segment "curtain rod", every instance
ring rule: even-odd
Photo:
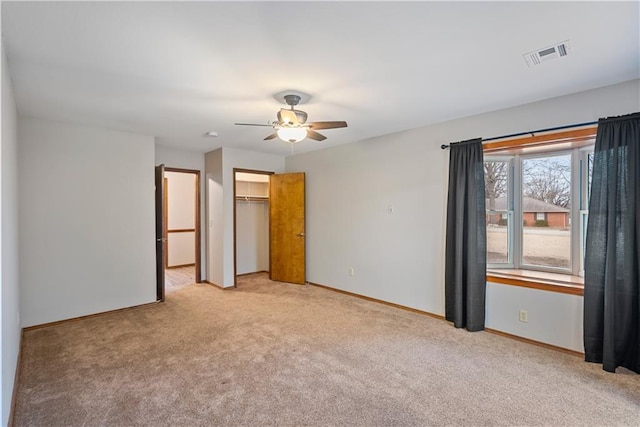
[[[562,126],[542,129],[505,135],[495,137],[487,138],[482,138],[482,142],[485,142],[499,139],[515,137],[530,134],[532,137],[536,133],[552,131],[572,128],[598,124],[598,121],[594,121],[590,122],[587,122],[576,124]],[[450,144],[442,144],[440,149],[446,149],[450,147]]]

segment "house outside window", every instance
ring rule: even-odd
[[[487,214],[487,258],[488,268],[498,268],[538,270],[576,275],[580,275],[583,269],[584,241],[586,226],[590,176],[593,145],[554,151],[552,146],[549,151],[521,152],[511,154],[507,152],[494,155],[485,154],[485,183]]]

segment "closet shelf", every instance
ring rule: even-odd
[[[236,195],[235,199],[239,201],[267,201],[269,200],[268,196],[264,196],[246,195]]]

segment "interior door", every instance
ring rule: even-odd
[[[306,277],[305,272],[305,173],[290,173],[271,175],[269,189],[270,249],[270,280],[299,284],[305,284]]]
[[[165,193],[164,164],[155,167],[155,211],[156,233],[156,265],[157,287],[157,301],[165,301],[165,244],[167,240],[165,232]]]

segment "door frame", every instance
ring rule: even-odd
[[[156,273],[156,300],[162,302],[165,300],[165,270],[164,253],[166,236],[165,233],[165,227],[163,223],[165,218],[164,209],[165,186],[164,175],[165,167],[163,163],[154,167],[154,187],[155,225],[155,251]]]
[[[201,272],[201,199],[200,195],[201,191],[200,184],[200,170],[177,168],[165,166],[164,171],[169,172],[186,173],[195,175],[195,243],[195,283],[202,283]],[[167,235],[167,245],[168,243],[168,233]],[[168,227],[168,222],[166,226]]]
[[[234,255],[233,259],[234,267],[234,288],[237,288],[237,280],[238,276],[237,271],[237,223],[236,200],[237,193],[236,192],[236,172],[247,173],[259,175],[268,175],[270,176],[275,174],[275,172],[271,171],[256,170],[240,168],[233,168],[233,237]],[[270,243],[270,229],[268,239]]]

